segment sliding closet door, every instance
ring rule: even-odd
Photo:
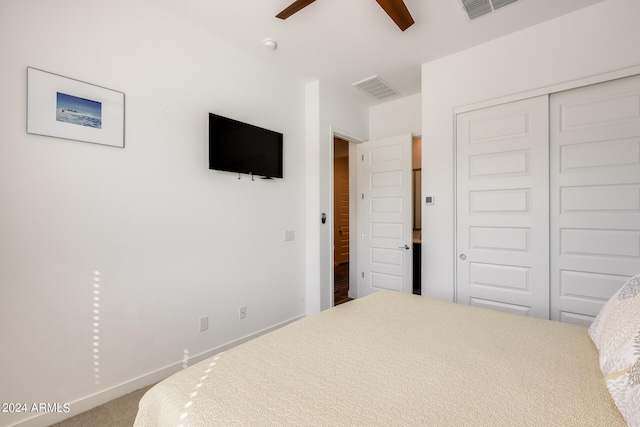
[[[542,318],[549,318],[549,214],[548,97],[543,96],[468,112],[457,115],[457,225],[457,302]]]
[[[581,88],[552,95],[550,100],[551,180],[551,254],[551,319],[588,325],[609,297],[631,276],[640,272],[640,75]]]

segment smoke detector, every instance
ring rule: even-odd
[[[269,50],[275,50],[277,47],[277,41],[273,39],[269,38],[266,38],[262,40],[263,45]]]

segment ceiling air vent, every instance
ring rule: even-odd
[[[387,98],[398,94],[398,92],[389,86],[389,85],[376,75],[370,77],[360,81],[352,84],[352,86],[356,87],[364,91],[370,95],[380,100],[381,99]]]
[[[461,0],[462,5],[468,16],[472,20],[486,14],[510,4],[514,3],[519,0]]]

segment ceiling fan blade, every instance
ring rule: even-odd
[[[403,0],[376,0],[379,4],[397,25],[403,32],[414,23],[414,21]]]
[[[315,1],[316,0],[296,0],[290,5],[279,13],[276,17],[284,20],[302,9]]]

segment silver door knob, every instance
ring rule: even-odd
[[[404,246],[400,246],[397,248],[408,250],[410,249],[409,245],[405,244]]]
[[[460,254],[459,257],[461,260],[466,260],[467,256],[464,254]]]

